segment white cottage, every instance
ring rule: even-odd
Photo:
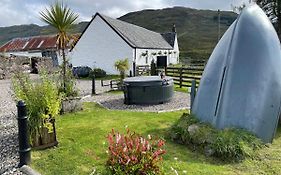
[[[116,74],[117,72],[114,67],[115,60],[128,58],[131,66],[130,70],[134,73],[135,66],[144,65],[149,65],[153,59],[159,63],[166,64],[177,64],[179,61],[179,50],[176,31],[174,27],[172,32],[161,34],[146,29],[117,19],[115,19],[96,13],[80,37],[75,46],[72,50],[70,55],[72,66],[85,66],[103,68],[108,74]]]

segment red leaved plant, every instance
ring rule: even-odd
[[[107,163],[107,165],[112,174],[122,174],[139,175],[143,175],[150,174],[152,175],[160,173],[159,162],[163,161],[162,160],[162,156],[166,151],[162,149],[165,143],[162,139],[156,140],[152,140],[151,137],[147,139],[133,132],[128,129],[126,134],[120,134],[119,132],[115,132],[112,128],[112,132],[108,134],[107,138],[109,146],[109,157]]]

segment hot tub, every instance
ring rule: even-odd
[[[174,94],[174,86],[173,79],[170,77],[166,77],[162,79],[158,76],[143,76],[139,77],[133,77],[124,79],[124,96],[125,98],[124,103],[128,105],[135,104],[160,104],[168,101],[171,100]]]

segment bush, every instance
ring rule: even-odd
[[[94,68],[90,73],[89,77],[91,77],[95,76],[95,78],[102,78],[106,77],[106,71],[102,70],[104,69],[98,68]]]
[[[109,146],[109,157],[107,163],[108,168],[112,174],[129,174],[133,175],[148,174],[152,175],[160,173],[159,163],[162,159],[162,155],[166,152],[162,148],[164,145],[164,141],[160,139],[161,140],[153,140],[150,138],[146,139],[128,130],[126,134],[121,134],[113,130],[107,137]]]
[[[47,128],[52,133],[52,122],[59,113],[60,109],[61,101],[61,97],[60,97],[58,88],[55,81],[47,73],[43,71],[40,75],[40,81],[31,81],[29,76],[21,72],[14,73],[12,81],[13,89],[15,94],[16,100],[24,100],[27,106],[29,119],[29,131],[31,135],[31,142],[39,136],[42,136],[43,128]]]
[[[208,156],[213,156],[223,160],[230,161],[237,161],[245,159],[246,157],[250,157],[254,155],[255,150],[261,147],[262,143],[260,139],[256,138],[255,136],[248,132],[244,130],[240,129],[230,129],[218,130],[209,125],[204,123],[200,123],[193,115],[183,114],[181,118],[171,127],[170,133],[170,137],[175,141],[179,143],[188,145],[200,151],[204,151]]]
[[[81,78],[84,78],[89,77],[90,73],[92,69],[90,67],[86,66],[80,66],[78,67],[73,67],[72,71],[74,76]]]

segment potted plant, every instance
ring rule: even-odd
[[[70,68],[66,68],[66,73],[64,81],[62,81],[63,79],[61,78],[62,74],[60,73],[58,77],[59,77],[59,81],[58,79],[59,85],[59,93],[61,94],[62,98],[61,110],[60,112],[61,114],[78,111],[83,109],[82,106],[81,96],[80,98],[78,95],[78,91],[75,87],[75,79]]]
[[[144,57],[145,56],[147,56],[147,52],[145,52],[140,55]]]
[[[59,113],[60,109],[61,101],[61,97],[59,94],[59,90],[53,77],[49,75],[45,70],[40,73],[40,79],[37,81],[31,81],[30,76],[20,71],[14,72],[14,73],[12,80],[12,85],[16,99],[17,100],[24,100],[26,104],[29,118],[29,131],[31,138],[31,144],[33,148],[37,148],[41,149],[50,147],[54,146],[58,144],[56,137],[55,120]]]

